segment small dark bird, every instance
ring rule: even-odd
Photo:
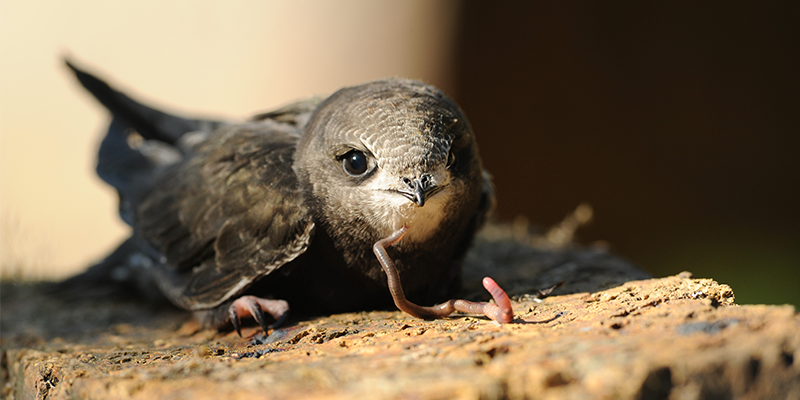
[[[266,332],[270,318],[280,324],[290,309],[317,314],[381,308],[395,303],[400,309],[422,318],[438,318],[457,310],[484,314],[499,322],[509,322],[513,317],[507,296],[489,277],[483,281],[498,305],[452,300],[434,307],[420,307],[413,303],[429,304],[450,298],[460,286],[462,258],[494,202],[492,184],[482,165],[472,130],[460,108],[438,89],[417,81],[393,78],[342,89],[327,98],[301,101],[237,124],[168,115],[137,102],[68,62],[81,84],[109,110],[114,118],[100,147],[97,171],[101,178],[118,190],[121,216],[133,229],[132,236],[104,260],[81,275],[64,282],[64,286],[106,281],[131,282],[146,292],[156,288],[175,305],[193,312],[206,327],[240,329],[240,318],[252,316]]]

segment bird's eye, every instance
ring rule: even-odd
[[[345,172],[352,176],[359,176],[364,174],[367,170],[367,158],[363,152],[356,150],[352,150],[344,155],[342,158],[342,162]]]

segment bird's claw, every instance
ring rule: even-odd
[[[253,296],[243,296],[232,302],[228,310],[228,315],[232,325],[241,338],[241,316],[247,314],[253,317],[265,333],[270,329],[272,329],[282,324],[288,316],[289,307],[287,302],[283,300],[268,299],[264,299]],[[267,318],[264,312],[265,311],[276,321],[270,325],[267,324]]]
[[[262,330],[266,333],[269,328],[266,323],[264,314],[259,305],[255,302],[250,302],[248,305],[248,309],[250,313],[258,324],[261,326]]]
[[[236,312],[236,308],[233,304],[229,307],[228,312],[229,318],[233,327],[239,336],[242,337],[239,317],[237,313]]]

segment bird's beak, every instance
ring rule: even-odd
[[[412,179],[408,178],[403,178],[402,180],[407,189],[403,190],[399,190],[399,193],[406,197],[419,207],[424,206],[427,200],[436,193],[440,191],[443,187],[432,183],[431,176],[426,174],[419,178]]]
[[[413,200],[416,205],[420,207],[424,206],[427,197],[433,187],[423,187],[419,179],[414,179],[413,197],[412,202]]]

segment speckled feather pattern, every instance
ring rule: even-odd
[[[453,102],[436,89],[415,81],[400,79],[391,79],[344,90],[334,95],[317,109],[316,118],[309,126],[310,131],[320,133],[305,135],[300,145],[301,160],[295,166],[295,171],[314,161],[309,173],[309,183],[316,197],[328,199],[328,213],[331,217],[348,208],[345,204],[369,204],[364,210],[356,209],[347,218],[351,220],[365,220],[367,226],[376,228],[381,238],[409,222],[412,227],[404,239],[405,243],[418,242],[429,239],[443,217],[449,213],[461,210],[459,195],[476,200],[483,182],[480,164],[471,131],[463,114]],[[372,155],[376,161],[375,174],[357,185],[329,185],[334,176],[325,176],[331,162],[339,154],[352,148],[362,150]],[[433,184],[445,188],[424,207],[415,207],[408,200],[389,191],[403,188],[401,177],[418,177],[424,173],[431,173]],[[446,165],[453,142],[460,145],[456,150],[461,161],[460,165],[470,167],[459,171],[448,171]]]

